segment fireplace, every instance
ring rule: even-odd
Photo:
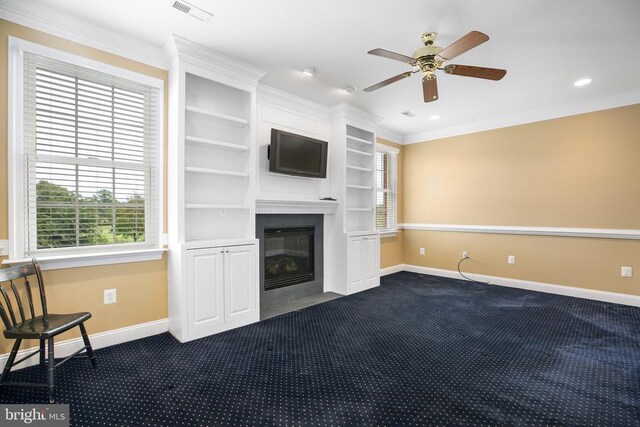
[[[289,227],[269,228],[264,230],[264,287],[265,291],[298,284],[314,280],[314,226],[309,227]]]
[[[260,303],[261,307],[266,307],[293,299],[323,292],[323,214],[257,214],[256,219],[256,236],[260,241],[260,278],[261,288]]]

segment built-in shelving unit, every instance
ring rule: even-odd
[[[251,237],[254,219],[250,212],[253,202],[250,177],[251,163],[251,92],[194,73],[186,72],[185,77],[184,182],[184,201],[185,207],[184,240],[189,241]],[[225,211],[234,210],[231,215]]]
[[[331,174],[333,181],[332,189],[341,203],[334,222],[334,227],[340,230],[340,236],[335,236],[335,246],[327,258],[331,265],[326,279],[331,291],[343,294],[353,294],[379,285],[379,234],[375,228],[376,203],[375,154],[376,145],[375,130],[380,119],[366,112],[344,104],[335,107],[332,111],[331,134],[334,149],[331,159]]]
[[[374,153],[375,141],[373,132],[348,124],[345,129],[346,145],[346,163],[346,189],[351,191],[346,192],[345,202],[344,231],[347,232],[369,230],[373,231],[374,219],[372,215],[375,199],[374,188],[375,180]]]
[[[166,48],[172,57],[169,79],[168,227],[169,233],[168,275],[169,293],[169,330],[181,342],[187,341],[258,321],[259,309],[258,243],[255,237],[255,181],[256,87],[264,72],[253,67],[173,35]]]

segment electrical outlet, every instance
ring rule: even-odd
[[[116,289],[106,289],[108,290],[104,290],[104,304],[113,304],[117,302],[117,298]]]
[[[622,266],[621,269],[621,276],[624,277],[629,277],[629,278],[633,276],[632,269],[632,267],[628,266]]]
[[[468,252],[467,251],[463,251],[462,254],[462,258],[469,258]]]
[[[512,255],[509,255],[507,259],[508,264],[515,264],[516,262],[516,257]]]
[[[425,248],[420,248],[419,251],[420,255],[425,255]]]

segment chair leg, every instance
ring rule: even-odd
[[[54,338],[48,338],[48,378],[49,400],[50,403],[54,403],[55,399],[54,372],[55,367],[54,346]]]
[[[16,339],[8,359],[7,360],[2,375],[0,379],[0,384],[5,382],[6,378],[10,371],[17,355],[17,353],[21,344],[22,339]]]
[[[79,326],[81,331],[82,337],[86,348],[87,354],[91,363],[94,368],[97,366],[97,361],[94,354],[93,350],[91,346],[90,341],[85,328],[84,323],[81,323]]]
[[[40,353],[39,351],[40,362],[39,362],[41,370],[45,370],[45,358],[46,354],[45,345],[45,340],[41,338],[40,343]]]

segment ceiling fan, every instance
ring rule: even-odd
[[[476,31],[472,31],[444,49],[434,45],[437,33],[425,33],[421,36],[424,46],[415,51],[412,57],[379,48],[371,50],[367,53],[407,63],[411,66],[414,70],[405,72],[363,89],[364,92],[371,92],[408,77],[418,72],[422,73],[423,94],[425,103],[435,101],[439,98],[435,70],[442,70],[447,74],[487,79],[496,81],[502,79],[506,73],[506,70],[473,66],[452,64],[446,65],[446,62],[479,45],[490,39],[486,34]]]

